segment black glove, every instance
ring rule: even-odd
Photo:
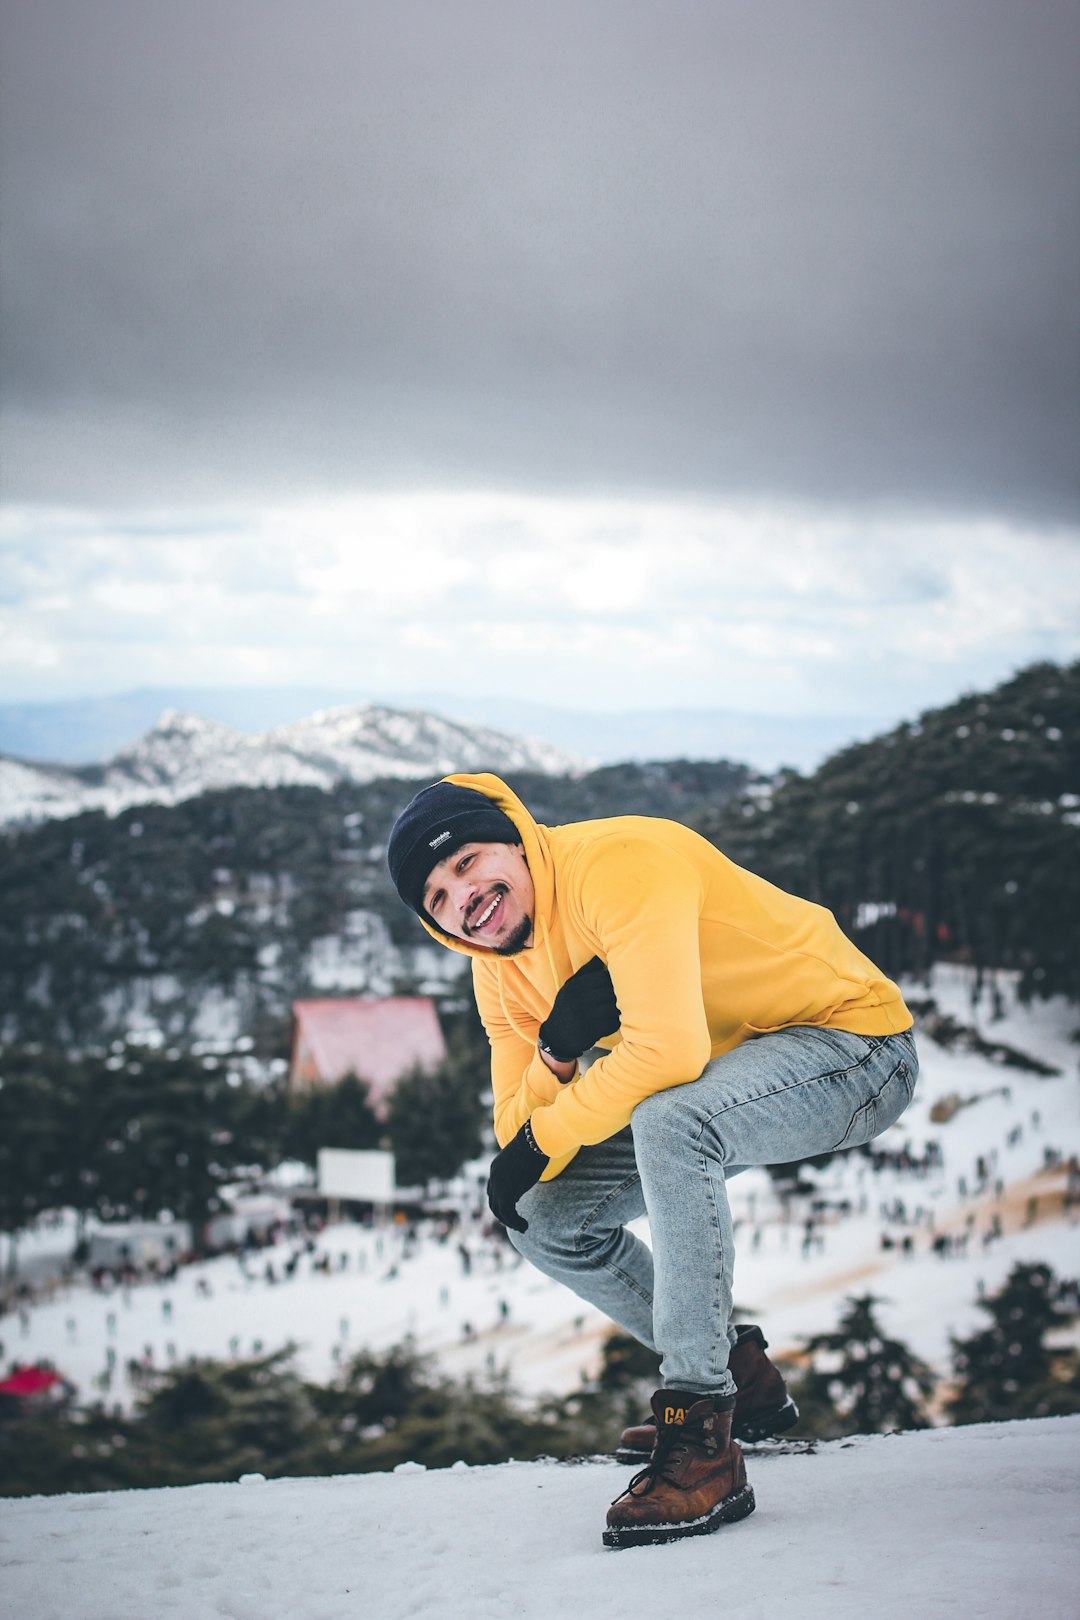
[[[602,1037],[612,1034],[620,1026],[620,1013],[607,967],[599,957],[594,957],[577,971],[558,991],[550,1013],[539,1029],[539,1044],[542,1050],[560,1063],[573,1062]]]
[[[550,1158],[538,1148],[533,1137],[530,1124],[527,1120],[516,1135],[495,1157],[491,1165],[487,1186],[488,1204],[495,1218],[506,1226],[520,1232],[528,1230],[528,1223],[518,1214],[516,1206],[519,1199],[538,1182]]]

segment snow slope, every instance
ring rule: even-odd
[[[949,1339],[984,1325],[977,1292],[995,1292],[1017,1261],[1045,1261],[1064,1277],[1080,1273],[1080,1208],[1064,1209],[1065,1166],[1045,1167],[1047,1149],[1065,1158],[1080,1151],[1075,1008],[1060,1001],[1024,1008],[1003,976],[1005,1017],[991,1019],[988,998],[971,1007],[973,980],[966,970],[941,968],[929,989],[940,1005],[996,1043],[1009,1043],[1061,1069],[1053,1078],[1003,1068],[977,1053],[945,1050],[924,1034],[919,1040],[922,1068],[914,1103],[879,1145],[894,1148],[939,1142],[943,1165],[923,1176],[886,1169],[875,1175],[861,1154],[839,1155],[822,1171],[805,1173],[815,1192],[783,1208],[765,1171],[749,1171],[731,1182],[731,1200],[738,1223],[735,1298],[745,1317],[762,1322],[775,1354],[797,1351],[803,1336],[833,1328],[845,1296],[869,1291],[882,1298],[881,1323],[944,1375],[950,1370]],[[0,1320],[0,1365],[47,1356],[76,1384],[83,1399],[102,1397],[128,1405],[135,1392],[124,1374],[128,1359],[150,1357],[159,1368],[193,1353],[221,1358],[298,1343],[298,1367],[309,1379],[329,1381],[341,1360],[361,1346],[383,1350],[409,1334],[453,1376],[506,1372],[523,1394],[566,1393],[597,1367],[609,1324],[601,1314],[523,1263],[478,1220],[464,1228],[473,1266],[465,1276],[455,1237],[443,1244],[428,1230],[408,1254],[399,1231],[333,1225],[320,1234],[317,1247],[332,1260],[327,1274],[303,1257],[290,1281],[281,1280],[294,1241],[240,1263],[228,1257],[184,1268],[174,1281],[103,1294],[80,1282],[38,1299],[21,1323],[14,1313]],[[20,1265],[29,1278],[41,1277],[51,1253],[71,1252],[71,1232],[62,1228],[20,1239]],[[804,1249],[804,1220],[814,1196],[830,1201],[809,1251]],[[952,1093],[974,1100],[943,1124],[930,1120],[931,1106]],[[943,1258],[932,1249],[934,1233],[962,1234],[971,1225],[966,1250]],[[120,1364],[106,1392],[100,1386],[110,1348]],[[882,1248],[882,1236],[912,1239],[911,1253]],[[985,1158],[993,1179],[979,1191],[975,1166]],[[988,1240],[996,1215],[1003,1236]],[[889,1217],[899,1198],[905,1219]]]
[[[18,1500],[5,1503],[0,1524],[0,1614],[7,1620],[313,1620],[549,1620],[555,1610],[599,1620],[721,1617],[725,1620],[936,1620],[1029,1620],[1073,1614],[1080,1571],[1080,1417],[856,1439],[821,1446],[815,1454],[751,1459],[749,1469],[759,1508],[747,1521],[674,1545],[611,1551],[600,1540],[607,1503],[625,1487],[629,1471],[607,1461],[568,1467],[546,1462],[430,1471],[405,1463],[393,1474],[289,1480]]]

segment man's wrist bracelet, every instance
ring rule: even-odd
[[[527,1119],[524,1123],[522,1130],[525,1140],[529,1148],[540,1157],[549,1158],[539,1147],[536,1141],[531,1124],[531,1120]]]

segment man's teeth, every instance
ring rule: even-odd
[[[500,902],[501,896],[496,895],[489,905],[473,924],[474,929],[482,927],[490,918]]]

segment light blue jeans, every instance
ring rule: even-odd
[[[656,1092],[637,1105],[628,1128],[599,1144],[582,1148],[561,1176],[532,1188],[518,1203],[529,1230],[507,1233],[515,1247],[541,1271],[565,1284],[643,1343],[660,1351],[664,1387],[724,1395],[735,1392],[727,1356],[736,1336],[731,1326],[734,1240],[725,1180],[746,1167],[786,1163],[867,1143],[897,1120],[911,1101],[919,1066],[912,1033],[868,1037],[814,1026],[797,1026],[752,1039],[709,1063],[697,1080]],[[626,1229],[626,1223],[647,1214],[653,1251]]]

